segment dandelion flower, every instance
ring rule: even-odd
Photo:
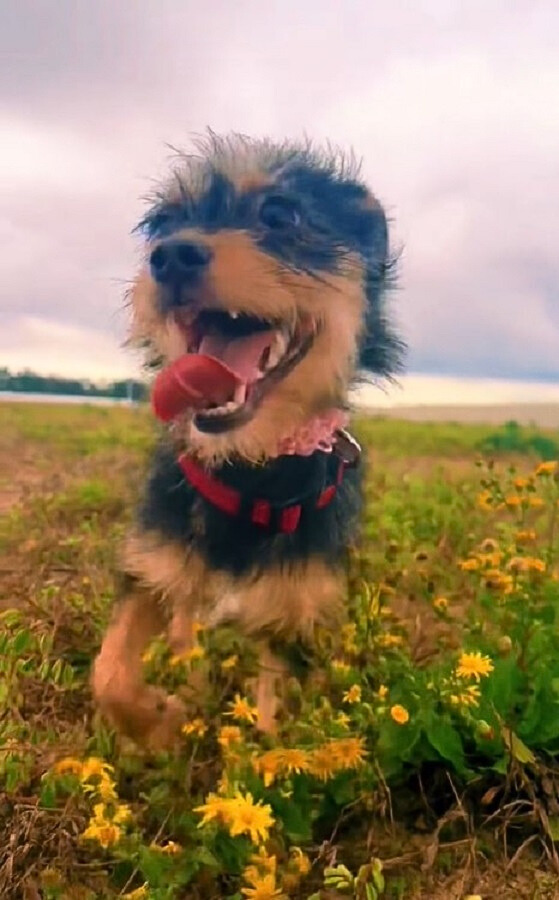
[[[237,693],[229,705],[230,705],[230,711],[225,714],[242,721],[245,721],[252,724],[256,721],[257,715],[257,708],[251,705],[247,699],[242,697]]]
[[[531,496],[529,499],[529,505],[534,508],[540,508],[544,506],[544,500],[540,497],[535,496]]]
[[[226,816],[228,828],[233,837],[246,833],[254,843],[262,842],[268,839],[270,828],[275,824],[270,805],[259,802],[255,803],[250,792],[244,796],[239,793],[229,805]]]
[[[308,766],[308,755],[306,751],[298,748],[285,748],[281,751],[282,757],[282,762],[285,769],[288,774],[294,773],[298,774],[307,770]]]
[[[325,781],[332,777],[336,770],[339,768],[338,763],[329,745],[315,749],[309,755],[309,769],[310,773],[319,779]]]
[[[445,597],[436,597],[433,602],[433,607],[439,611],[446,611],[448,607],[448,599]]]
[[[241,742],[242,738],[242,734],[241,729],[237,726],[223,726],[219,731],[217,740],[222,749],[227,750]]]
[[[229,809],[232,802],[230,798],[223,797],[210,793],[206,799],[206,803],[198,807],[194,808],[194,812],[202,814],[202,819],[198,827],[202,827],[212,822],[216,822],[223,825],[227,819]]]
[[[513,509],[518,507],[522,505],[522,498],[518,495],[510,495],[505,498],[505,505],[509,508]]]
[[[344,692],[343,697],[342,696],[343,701],[352,704],[357,703],[361,701],[361,686],[357,684],[353,684],[348,690]]]
[[[409,720],[410,716],[408,710],[400,704],[395,704],[397,705],[392,706],[390,712],[392,718],[397,724],[402,725],[406,724]]]
[[[281,889],[276,887],[276,880],[274,875],[266,875],[251,882],[253,886],[241,888],[241,893],[249,900],[283,900],[287,900],[287,895],[284,894]]]
[[[122,829],[117,825],[104,819],[93,818],[90,823],[82,835],[82,839],[96,841],[99,845],[105,849],[118,843],[122,836]]]
[[[54,773],[61,775],[70,774],[80,776],[82,772],[83,766],[82,762],[74,758],[68,757],[57,762],[54,767]]]
[[[358,737],[350,737],[341,739],[331,742],[330,748],[337,765],[341,769],[351,769],[359,767],[365,761],[366,751],[364,738]]]
[[[493,664],[490,658],[481,654],[480,652],[471,653],[463,652],[460,657],[456,670],[457,677],[462,678],[474,678],[479,682],[481,678],[489,675],[494,668]]]
[[[382,683],[378,689],[377,694],[378,698],[382,701],[384,701],[388,695],[389,691],[388,687]]]
[[[207,727],[202,719],[198,717],[182,726],[182,732],[185,736],[189,736],[193,735],[197,737],[203,737],[207,731]]]

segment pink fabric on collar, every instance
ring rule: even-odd
[[[335,441],[335,431],[346,426],[349,420],[349,414],[339,409],[332,409],[312,418],[293,432],[290,436],[279,441],[276,455],[295,455],[308,456],[316,451],[331,452]]]

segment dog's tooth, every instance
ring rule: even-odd
[[[236,319],[240,316],[239,312],[234,311],[236,312],[230,312],[229,314],[232,319]]]
[[[233,400],[234,400],[235,405],[241,406],[246,400],[246,396],[247,386],[245,382],[241,382],[236,386]]]
[[[274,342],[271,348],[265,369],[269,369],[275,366],[285,354],[287,347],[287,341],[283,333],[284,332],[277,332]]]

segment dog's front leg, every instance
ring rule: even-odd
[[[150,749],[172,748],[180,732],[180,726],[185,717],[185,709],[179,698],[160,689],[146,684],[143,675],[142,655],[150,640],[165,628],[166,620],[161,603],[155,595],[137,583],[133,583],[118,606],[114,618],[107,631],[99,654],[94,664],[92,676],[92,687],[95,698],[102,712],[118,731]]]
[[[274,734],[277,729],[276,717],[285,688],[285,683],[288,671],[286,664],[274,654],[268,643],[263,642],[259,646],[259,655],[258,660],[259,670],[255,685],[257,713],[257,727],[265,733]]]

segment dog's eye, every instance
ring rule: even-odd
[[[274,229],[286,229],[298,226],[300,224],[301,218],[299,211],[293,202],[285,197],[277,196],[272,196],[265,199],[260,209],[260,220],[268,227]]]
[[[179,224],[188,221],[189,215],[188,210],[182,207],[168,206],[151,213],[144,221],[145,225],[150,236],[155,236],[163,234],[171,230]]]

